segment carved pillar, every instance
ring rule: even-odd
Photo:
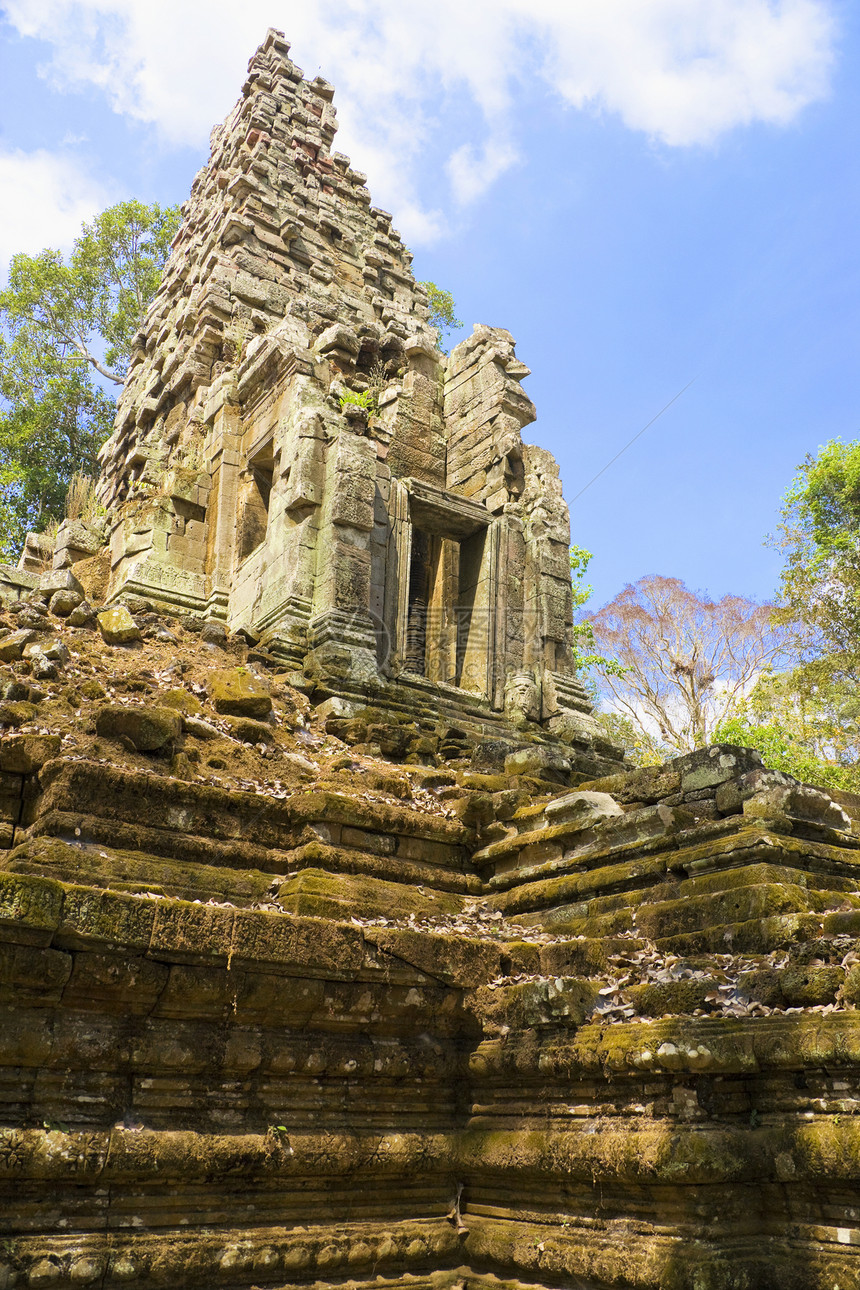
[[[306,667],[324,683],[330,675],[354,683],[379,684],[376,656],[376,634],[371,612],[371,536],[374,526],[377,454],[374,442],[342,428],[329,447],[324,500],[317,546],[317,571],[308,639],[311,649]]]
[[[234,564],[240,459],[241,426],[236,383],[225,381],[207,405],[207,441],[212,482],[208,514],[206,558],[207,582],[207,607],[211,617],[227,617]]]

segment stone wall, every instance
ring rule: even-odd
[[[314,789],[278,801],[166,779],[160,774],[56,756],[57,744],[41,746],[10,735],[0,745],[11,830],[0,875],[0,966],[3,984],[0,1270],[4,1286],[170,1286],[394,1285],[699,1288],[854,1286],[858,1282],[856,1189],[860,1163],[854,1129],[860,1064],[858,830],[846,811],[823,794],[762,771],[756,754],[724,748],[546,797],[519,776],[458,772],[442,800],[458,807],[452,818]]]

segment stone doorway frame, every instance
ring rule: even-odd
[[[502,706],[504,682],[497,659],[499,600],[499,570],[500,526],[485,506],[421,481],[409,478],[392,481],[389,511],[389,539],[386,559],[384,628],[381,634],[389,649],[391,671],[487,698],[496,707]],[[429,591],[426,607],[426,634],[423,648],[425,664],[421,672],[409,668],[410,645],[415,650],[414,631],[410,642],[410,581],[417,532],[427,538]],[[470,555],[474,576],[463,592],[463,553]],[[462,685],[467,669],[470,673],[470,684]]]

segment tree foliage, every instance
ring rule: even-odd
[[[675,750],[666,747],[660,739],[629,718],[615,711],[598,708],[592,714],[603,735],[613,744],[623,749],[628,762],[637,767],[661,765],[676,755]]]
[[[585,581],[593,553],[582,547],[573,544],[569,549],[569,559],[574,622],[573,641],[574,667],[582,678],[592,669],[611,673],[618,676],[623,674],[624,669],[616,660],[605,657],[598,652],[591,618],[582,611],[593,594],[593,587]]]
[[[804,625],[798,630],[797,651],[807,660],[825,660],[829,673],[856,684],[860,677],[860,440],[846,443],[834,439],[823,446],[815,457],[810,455],[800,467],[784,500],[779,536],[774,544],[782,550],[785,560],[781,583],[782,614],[785,620]]]
[[[437,329],[441,339],[442,335],[462,327],[463,323],[456,315],[456,307],[452,294],[431,281],[422,281],[418,285],[423,287],[427,293],[430,312],[428,320],[429,324]]]
[[[588,616],[597,648],[616,659],[621,669],[603,674],[602,683],[616,711],[675,752],[687,752],[713,741],[715,730],[735,713],[761,672],[788,656],[789,631],[773,622],[773,607],[731,594],[716,601],[690,590],[679,579],[651,576],[629,585],[603,608]]]
[[[20,254],[12,258],[7,287],[0,292],[0,517],[3,559],[12,559],[21,546],[27,529],[61,517],[68,481],[75,472],[95,473],[95,454],[110,430],[115,404],[103,385],[119,386],[124,379],[132,342],[159,282],[179,217],[178,209],[129,201],[113,206],[84,226],[67,260],[56,250],[47,249],[35,256]]]
[[[720,725],[715,734],[716,740],[758,748],[767,767],[787,772],[799,780],[826,788],[860,791],[860,700],[854,687],[833,671],[826,660],[816,660],[783,673],[765,674],[731,717]]]

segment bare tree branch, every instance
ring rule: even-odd
[[[774,622],[772,606],[730,594],[717,601],[690,591],[679,579],[649,576],[626,588],[608,604],[588,617],[600,650],[616,658],[626,670],[621,676],[605,676],[602,681],[617,706],[648,734],[655,725],[666,744],[686,752],[707,743],[714,729],[735,710],[763,671],[789,658],[789,629]]]

